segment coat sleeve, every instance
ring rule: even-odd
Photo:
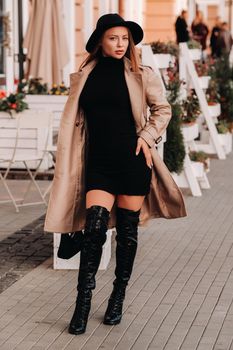
[[[169,104],[166,99],[163,88],[162,84],[158,76],[154,73],[152,69],[147,67],[145,68],[147,75],[146,84],[145,88],[146,102],[149,107],[150,113],[145,126],[138,134],[138,135],[146,141],[149,146],[152,147],[161,140],[161,137],[165,130],[171,118],[171,108]]]

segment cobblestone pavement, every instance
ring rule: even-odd
[[[154,220],[146,227],[140,230],[139,241],[139,248],[132,277],[129,284],[124,305],[124,315],[121,323],[117,326],[105,326],[102,321],[107,304],[107,300],[111,292],[115,266],[114,252],[107,270],[97,272],[97,286],[94,292],[91,312],[86,333],[77,337],[68,334],[67,327],[73,311],[76,294],[77,270],[53,270],[51,257],[28,273],[0,294],[0,350],[7,350],[80,350],[131,350],[233,350],[233,195],[233,153],[225,161],[211,160],[211,171],[208,175],[212,188],[203,192],[203,196],[199,198],[185,196],[189,217],[175,220]]]
[[[4,239],[0,241],[0,293],[27,273],[43,262],[52,255],[53,248],[52,247],[52,234],[45,235],[43,230],[44,216],[41,217],[41,218],[18,230]]]
[[[17,230],[27,225],[37,219],[41,217],[45,212],[46,208],[43,204],[23,207],[22,206],[17,214],[14,207],[12,203],[6,203],[4,204],[0,204],[0,240],[4,239],[13,233]],[[21,180],[9,180],[8,183],[15,198],[21,198],[28,184],[28,180]],[[33,186],[31,186],[30,194],[27,198],[28,201],[38,201],[38,195]],[[4,187],[0,181],[0,200],[8,200],[9,198]],[[44,180],[42,181],[37,181],[42,191],[46,190],[50,183],[49,181]]]

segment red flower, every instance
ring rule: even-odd
[[[12,103],[11,106],[12,109],[16,109],[17,108],[17,104],[16,103]]]
[[[0,90],[0,97],[1,99],[6,97],[6,92],[4,90]]]

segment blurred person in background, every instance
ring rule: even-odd
[[[218,36],[216,44],[217,48],[218,55],[216,56],[219,57],[225,55],[230,55],[231,50],[233,43],[232,35],[231,34],[228,27],[228,23],[227,22],[223,22],[221,26],[221,29]]]
[[[189,41],[190,37],[189,36],[188,23],[187,25],[188,14],[186,10],[182,10],[180,17],[179,15],[175,23],[176,39],[177,44],[179,44],[181,42],[185,42]]]
[[[204,60],[204,51],[205,51],[207,46],[206,44],[207,38],[209,31],[207,26],[204,22],[203,16],[202,12],[198,10],[196,13],[196,16],[193,22],[192,23],[191,28],[193,36],[193,39],[197,41],[201,44],[202,53],[202,57]]]
[[[216,19],[214,27],[213,26],[210,39],[211,55],[213,57],[218,57],[220,53],[219,53],[217,45],[217,40],[218,40],[221,29],[221,23],[219,15]]]

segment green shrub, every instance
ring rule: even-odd
[[[182,110],[181,119],[183,123],[188,123],[195,122],[200,114],[202,112],[201,111],[198,98],[195,92],[195,90],[191,90],[190,89],[189,94],[185,100],[183,101],[182,108],[183,106]]]
[[[191,160],[196,162],[200,162],[204,164],[204,168],[207,169],[208,169],[209,165],[208,163],[209,155],[207,154],[203,151],[190,151],[189,156]]]
[[[168,126],[167,131],[167,140],[164,145],[164,161],[170,171],[179,174],[183,169],[184,160],[185,156],[185,150],[182,132],[181,131],[181,122],[180,115],[182,111],[179,103],[171,105],[172,111],[172,117]]]
[[[219,134],[227,134],[225,133],[229,132],[229,122],[228,124],[225,120],[221,120],[217,123],[219,124],[216,124],[217,130]]]
[[[148,44],[151,46],[151,47],[154,54],[159,54],[161,53],[166,54],[170,54],[178,58],[179,53],[179,49],[178,45],[174,42],[170,41],[166,43],[159,41],[155,41]]]
[[[182,107],[182,103],[180,100],[180,90],[182,83],[179,78],[179,75],[177,71],[177,66],[168,69],[168,83],[165,82],[166,88],[168,93],[167,97],[172,109],[172,117],[168,126],[167,131],[167,140],[164,145],[164,161],[170,171],[179,174],[183,169],[184,160],[185,156],[185,149],[183,137],[181,130],[181,116],[183,112]]]
[[[221,114],[220,119],[223,119],[229,122],[233,122],[233,69],[230,64],[228,56],[223,56],[222,58],[216,59],[212,66],[211,65],[210,74],[216,83],[216,87],[217,93],[219,97],[219,101],[221,105]]]
[[[2,111],[7,112],[11,114],[17,112],[21,112],[26,109],[28,109],[28,104],[24,101],[25,95],[26,94],[20,93],[16,93],[14,94],[12,93],[7,96],[5,92],[4,94],[2,90],[1,92],[0,103],[0,111]]]
[[[189,49],[201,49],[201,45],[198,41],[194,40],[189,40],[187,43]]]

